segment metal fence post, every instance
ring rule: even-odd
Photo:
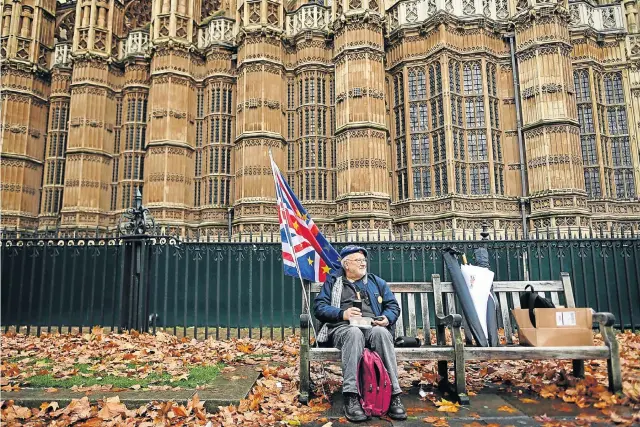
[[[149,286],[150,256],[149,246],[150,238],[147,232],[155,227],[154,221],[147,208],[142,206],[142,196],[139,189],[137,189],[133,207],[127,210],[120,219],[118,227],[124,241],[124,268],[123,275],[124,279],[121,306],[121,321],[120,328],[125,329],[135,329],[141,332],[149,332],[149,303],[150,297]]]

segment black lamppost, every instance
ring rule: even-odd
[[[118,223],[118,229],[121,235],[125,237],[145,235],[149,231],[155,227],[155,222],[148,209],[142,206],[142,196],[139,188],[136,188],[136,194],[134,200],[134,206],[128,209],[121,217]]]
[[[124,241],[123,248],[124,263],[122,300],[120,302],[121,309],[120,324],[121,329],[134,329],[144,332],[148,331],[149,325],[148,313],[149,309],[149,276],[145,273],[150,271],[149,264],[151,260],[148,242],[149,238],[147,233],[155,227],[155,222],[148,209],[142,205],[142,196],[138,187],[134,200],[134,206],[130,208],[123,214],[118,223],[118,230]]]

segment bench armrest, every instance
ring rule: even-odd
[[[436,322],[437,324],[456,328],[461,326],[462,322],[462,317],[460,314],[454,313],[455,314],[451,314],[444,316],[436,316]]]
[[[617,352],[618,344],[613,327],[615,323],[615,317],[612,313],[606,312],[600,312],[596,313],[593,313],[592,317],[593,321],[598,323],[598,327],[601,334],[606,345],[611,349]]]
[[[310,326],[311,316],[308,314],[301,314],[300,317],[300,328],[303,329],[307,328],[307,330]]]
[[[612,313],[606,312],[596,312],[598,313],[593,313],[592,317],[593,321],[599,324],[599,328],[613,326],[615,323],[615,317]]]
[[[593,322],[597,322],[601,334],[606,346],[609,348],[610,354],[607,364],[608,368],[609,384],[609,389],[616,393],[622,393],[622,381],[620,360],[619,351],[619,345],[613,327],[615,323],[615,317],[612,313],[604,312],[596,313],[594,312],[592,316]]]

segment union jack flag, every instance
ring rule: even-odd
[[[297,277],[314,282],[324,282],[327,276],[339,268],[339,254],[325,238],[301,204],[283,176],[272,157],[271,162],[275,183],[282,249],[284,271],[286,275]]]

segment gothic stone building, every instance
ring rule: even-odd
[[[320,228],[331,235],[370,231],[385,233],[426,232],[444,236],[477,229],[487,220],[493,228],[513,232],[527,228],[612,226],[639,230],[640,34],[637,0],[324,0],[287,0],[2,0],[1,44],[2,66],[2,227],[23,229],[113,227],[139,189],[156,222],[177,231],[227,234],[228,220],[234,232],[276,232],[277,224],[269,150]]]

